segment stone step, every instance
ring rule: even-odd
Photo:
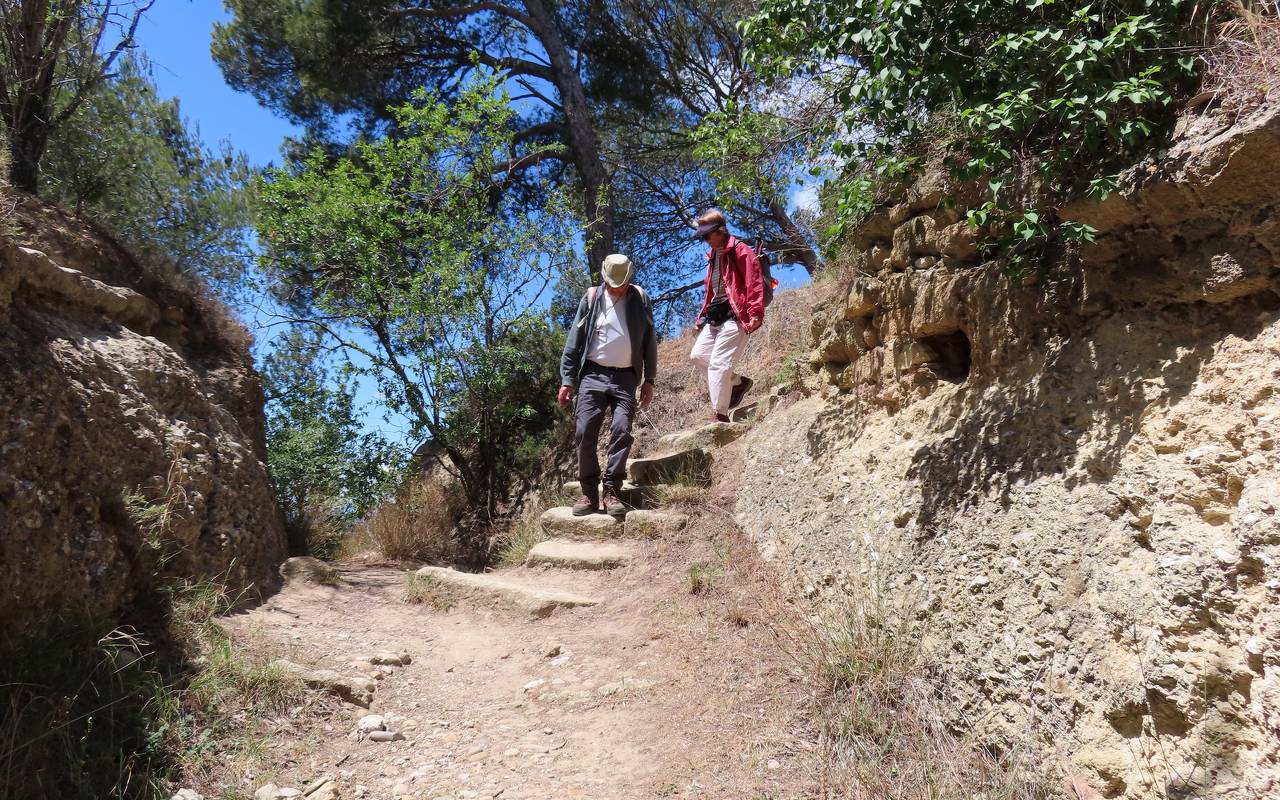
[[[781,387],[776,387],[758,401],[731,409],[729,413],[730,421],[734,423],[751,424],[757,422],[765,417],[777,406],[784,391]]]
[[[587,542],[559,539],[541,541],[531,549],[526,561],[527,566],[548,566],[571,569],[594,570],[603,570],[623,566],[630,562],[633,554],[630,548],[612,543]]]
[[[571,507],[558,507],[546,510],[539,519],[543,532],[546,537],[580,541],[625,538],[650,538],[682,530],[689,521],[687,515],[669,512],[639,509],[630,511],[625,515],[625,521],[600,513],[574,517]]]
[[[636,484],[651,485],[675,483],[690,484],[705,484],[710,482],[713,459],[709,451],[699,448],[691,448],[653,457],[634,459],[628,463],[627,472]]]
[[[694,429],[668,434],[660,438],[658,444],[659,452],[667,453],[695,448],[712,449],[726,445],[736,440],[747,432],[748,427],[742,424],[715,422]]]
[[[436,594],[441,601],[466,600],[494,603],[524,611],[534,618],[545,618],[558,608],[584,607],[597,605],[599,600],[559,590],[533,588],[490,574],[467,573],[441,567],[428,566],[420,569],[415,573],[416,579],[426,584],[424,590]]]
[[[602,513],[597,513],[574,517],[570,506],[547,509],[540,517],[540,524],[544,535],[550,538],[587,539],[600,539],[615,538],[622,535],[623,521]]]
[[[625,481],[619,495],[619,499],[630,508],[636,509],[651,508],[656,505],[664,486],[642,486],[629,481]],[[576,481],[570,481],[562,485],[563,491],[567,494],[572,495],[575,500],[582,494],[580,482]]]
[[[742,405],[732,409],[729,412],[730,422],[736,424],[744,424],[750,422],[754,417],[755,412],[759,407],[759,403],[753,403]]]

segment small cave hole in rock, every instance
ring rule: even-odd
[[[971,367],[971,347],[969,339],[963,331],[957,331],[919,338],[919,341],[938,354],[938,359],[930,365],[940,379],[954,383],[962,383],[967,380]]]

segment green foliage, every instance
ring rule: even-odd
[[[154,4],[154,0],[25,0],[19,3],[5,3],[0,14],[0,113],[12,158],[8,176],[14,187],[35,195],[38,189],[40,167],[52,134],[63,127],[84,101],[112,72],[121,57],[135,47],[134,36],[143,15]]]
[[[844,112],[829,131],[833,153],[851,167],[835,214],[838,228],[855,221],[871,204],[873,189],[911,177],[931,136],[945,139],[947,163],[956,179],[987,181],[991,201],[970,218],[1004,254],[1016,257],[1034,252],[1062,234],[1077,240],[1088,235],[1087,229],[1061,228],[1055,212],[1063,202],[1091,191],[1102,194],[1115,173],[1152,149],[1171,118],[1175,100],[1188,89],[1203,31],[1194,24],[1211,4],[1186,0],[1130,0],[1102,3],[1056,0],[981,0],[965,3],[865,0],[765,0],[758,14],[742,24],[758,68],[775,79],[801,74],[825,83]]]
[[[146,66],[139,58],[124,58],[117,73],[90,93],[69,119],[53,133],[43,164],[42,195],[105,226],[140,256],[174,264],[181,271],[196,274],[227,296],[235,293],[244,279],[251,221],[249,187],[252,171],[245,156],[224,144],[218,151],[204,147],[196,130],[182,116],[176,100],[160,100]]]
[[[804,354],[792,352],[784,357],[781,364],[773,378],[771,384],[776,387],[783,387],[788,390],[794,389],[800,380],[800,364]]]
[[[727,110],[710,113],[703,117],[695,134],[694,155],[714,163],[713,173],[726,208],[732,210],[740,201],[752,201],[761,196],[771,197],[784,196],[790,187],[794,163],[800,155],[787,120],[778,114],[745,105],[731,104]]]
[[[293,550],[327,558],[334,557],[342,536],[384,496],[401,473],[406,454],[379,434],[362,432],[360,416],[355,408],[355,385],[349,368],[333,371],[327,367],[319,341],[303,327],[287,332],[264,361],[263,372],[266,394],[268,461]]]
[[[267,249],[262,268],[279,283],[280,296],[327,346],[341,349],[363,373],[376,380],[389,410],[409,418],[413,435],[434,441],[448,469],[460,479],[479,529],[495,517],[532,463],[533,444],[552,427],[559,337],[539,307],[572,256],[573,220],[565,194],[544,187],[539,208],[531,211],[513,205],[494,182],[511,150],[509,103],[492,81],[470,86],[449,105],[426,94],[395,110],[395,126],[385,139],[358,141],[346,155],[335,158],[318,149],[293,168],[272,171],[261,184],[260,234]],[[476,555],[486,550],[484,541],[467,543]]]

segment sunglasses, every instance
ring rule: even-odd
[[[716,225],[705,231],[700,230],[695,233],[695,238],[701,241],[706,242],[712,234],[725,228],[721,225]]]

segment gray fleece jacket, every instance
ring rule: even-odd
[[[629,289],[626,306],[626,323],[632,347],[632,366],[640,383],[652,383],[656,377],[657,357],[656,333],[650,301],[643,289],[633,284]],[[606,291],[603,287],[595,287],[594,292],[589,291],[581,299],[563,351],[560,370],[562,385],[577,388],[585,365],[588,345],[594,338],[599,306]]]

